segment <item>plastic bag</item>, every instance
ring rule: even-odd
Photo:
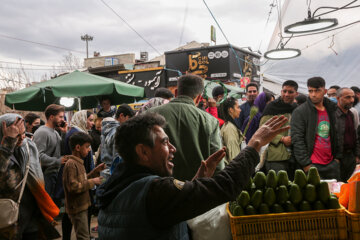
[[[192,239],[195,240],[228,240],[232,239],[230,224],[229,217],[226,211],[226,203],[214,208],[205,213],[187,221],[189,227],[190,227],[192,234]]]

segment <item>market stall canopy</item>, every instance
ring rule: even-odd
[[[101,96],[106,95],[111,99],[113,105],[124,103],[130,103],[143,98],[144,96],[144,88],[124,83],[116,80],[82,72],[77,71],[43,82],[39,83],[18,91],[6,94],[5,99],[5,104],[10,107],[19,110],[42,111],[49,105],[54,103],[59,104],[60,97],[81,98],[81,109],[87,109],[96,107]],[[76,109],[78,105],[76,102],[73,106],[66,109]]]
[[[320,17],[323,18],[336,18],[340,24],[337,27],[349,25],[347,27],[331,31],[318,34],[313,33],[300,37],[294,34],[286,46],[289,48],[296,48],[301,50],[301,56],[293,59],[283,60],[268,60],[261,68],[261,73],[266,79],[279,85],[277,94],[279,95],[282,83],[287,80],[295,80],[299,85],[299,91],[307,94],[307,79],[316,76],[320,76],[325,79],[327,88],[332,85],[338,85],[341,87],[359,86],[360,46],[359,38],[360,36],[360,7],[333,11],[326,9],[322,9],[316,13],[330,12]],[[294,1],[286,0],[283,5],[281,14],[282,16],[281,20],[282,32],[284,27],[299,21],[303,21],[307,15],[308,7],[304,1]],[[343,6],[351,2],[347,0],[330,1],[324,0],[310,1],[311,12],[314,12],[317,8],[326,6],[339,7]],[[278,45],[280,40],[279,33],[279,21],[269,44],[268,50],[274,49]],[[282,33],[283,37],[291,37],[291,35]],[[285,38],[284,42],[289,40]],[[355,22],[356,24],[348,25]]]
[[[228,97],[233,97],[237,99],[241,98],[243,93],[244,95],[245,93],[245,89],[241,88],[226,84],[224,84],[225,88],[231,91],[229,92],[228,93]],[[204,86],[206,86],[206,92],[207,96],[212,97],[212,89],[216,87],[220,85],[216,82],[212,82],[208,80],[204,80]]]

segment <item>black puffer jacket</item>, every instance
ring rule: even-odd
[[[291,128],[292,152],[292,156],[298,164],[302,167],[304,167],[312,163],[310,158],[312,154],[314,146],[317,129],[317,122],[318,120],[317,111],[314,105],[308,97],[306,102],[295,109],[292,114],[291,123]],[[334,156],[336,156],[337,150],[335,123],[335,118],[336,104],[330,100],[324,97],[323,103],[328,114],[330,122],[330,135],[332,154]]]

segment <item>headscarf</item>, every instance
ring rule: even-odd
[[[39,208],[46,220],[52,222],[54,217],[56,217],[59,213],[59,209],[45,190],[44,178],[41,167],[37,148],[34,142],[30,138],[25,138],[21,146],[15,148],[14,156],[20,165],[21,170],[24,175],[28,159],[30,167],[29,173],[27,179],[27,186],[36,200]],[[3,137],[2,128],[2,122],[5,121],[7,126],[8,126],[15,122],[16,118],[24,119],[20,115],[11,113],[0,116],[0,141]],[[29,148],[29,152],[27,149],[26,144]]]
[[[87,124],[87,120],[88,116],[87,114],[87,110],[82,110],[77,112],[76,112],[73,116],[71,120],[70,126],[75,128],[82,132],[88,133]]]
[[[257,96],[257,97],[254,102],[254,105],[258,107],[258,112],[262,113],[266,106],[267,101],[266,100],[266,94],[267,93],[263,92],[261,93]]]
[[[266,106],[267,101],[265,92],[261,92],[257,97],[254,102],[254,106],[253,104],[252,108],[257,108],[257,112],[256,114],[251,121],[250,120],[250,116],[248,116],[244,122],[242,127],[240,131],[245,132],[246,142],[247,144],[251,138],[255,132],[256,132],[259,127],[260,120],[262,116],[264,110]],[[246,128],[249,123],[249,125],[247,131],[245,131]]]

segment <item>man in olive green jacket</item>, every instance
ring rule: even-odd
[[[291,145],[291,141],[290,130],[289,131],[285,131],[277,135],[269,144],[264,156],[265,160],[265,168],[266,172],[272,169],[277,172],[281,170],[286,170],[291,176],[291,170],[289,164],[289,160],[291,156],[291,152],[290,149]],[[298,85],[295,81],[289,80],[283,83],[280,97],[267,105],[264,111],[260,122],[260,126],[266,122],[267,120],[276,115],[279,116],[283,115],[290,120],[291,116],[292,112],[297,106],[294,102],[295,97],[298,95],[297,91]],[[290,124],[290,121],[286,125],[286,126]]]
[[[200,100],[204,88],[203,79],[195,75],[182,75],[178,80],[178,87],[177,91],[178,96],[167,104],[147,110],[158,113],[165,117],[167,124],[164,130],[168,136],[171,143],[175,146],[177,150],[174,155],[174,163],[175,167],[173,173],[174,178],[184,181],[191,180],[196,173],[200,165],[202,160],[207,159],[210,155],[218,150],[222,147],[218,120],[208,113],[196,107],[196,105]],[[217,168],[219,171],[225,167],[223,159],[219,164]]]

